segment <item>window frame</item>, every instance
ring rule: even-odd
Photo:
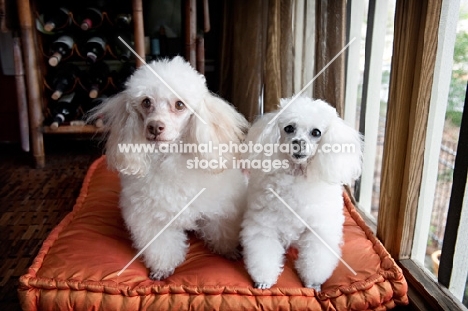
[[[455,295],[462,299],[467,277],[467,267],[465,261],[468,256],[467,246],[468,242],[466,239],[457,239],[460,235],[462,236],[467,233],[468,228],[466,222],[468,218],[467,214],[468,200],[467,176],[468,172],[468,144],[468,84],[465,94],[464,106],[458,144],[453,175],[453,181],[443,243],[438,276],[438,281],[455,293]],[[458,271],[453,271],[456,266]]]
[[[379,215],[377,221],[376,235],[400,266],[408,282],[411,305],[419,310],[434,309],[465,310],[463,304],[444,286],[433,279],[416,263],[411,258],[422,179],[424,163],[424,153],[431,97],[438,44],[438,37],[442,7],[442,0],[411,1],[396,0],[393,56],[391,68],[388,105],[383,155]]]

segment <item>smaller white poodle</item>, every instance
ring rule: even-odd
[[[109,130],[106,151],[108,165],[119,172],[121,181],[120,208],[136,249],[141,250],[161,231],[160,236],[143,251],[143,259],[150,272],[150,278],[160,280],[170,276],[176,267],[184,261],[188,248],[186,230],[194,230],[213,251],[231,258],[237,258],[241,255],[238,250],[240,227],[245,204],[246,181],[240,169],[232,169],[233,154],[226,152],[220,157],[216,148],[221,144],[237,144],[242,141],[248,128],[248,121],[230,105],[208,91],[204,78],[179,56],[171,60],[166,59],[140,67],[126,83],[125,90],[111,98],[95,109],[91,118],[102,117]],[[207,188],[179,216],[175,217],[203,188]],[[195,160],[209,162],[210,166],[194,166]],[[130,144],[144,149],[128,149]],[[167,229],[162,230],[174,219]]]
[[[341,251],[344,218],[343,207],[342,184],[347,184],[359,177],[361,171],[362,153],[362,139],[359,133],[339,118],[335,109],[322,100],[315,100],[305,97],[298,97],[282,113],[278,111],[266,114],[254,123],[247,136],[246,143],[266,145],[276,144],[279,148],[271,154],[259,152],[250,152],[248,160],[276,161],[277,165],[272,170],[260,169],[251,169],[247,195],[248,205],[242,225],[241,238],[246,266],[256,288],[269,288],[275,284],[283,268],[285,252],[292,245],[300,251],[294,265],[304,285],[320,292],[321,286],[331,275],[338,264]],[[309,230],[292,212],[284,203],[294,210],[313,231]],[[281,106],[285,107],[292,99],[281,99]],[[314,232],[326,243],[321,242],[313,232]]]

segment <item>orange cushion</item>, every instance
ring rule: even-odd
[[[135,260],[120,276],[116,275],[136,254],[122,220],[118,206],[120,187],[118,174],[107,170],[104,155],[94,163],[89,170],[74,208],[51,233],[44,243],[28,272],[20,278],[19,295],[23,310],[205,310],[209,309],[228,310],[307,310],[348,310],[388,309],[407,302],[407,285],[400,269],[363,221],[345,193],[345,214],[343,258],[358,274],[354,276],[341,262],[330,279],[322,286],[322,292],[317,295],[314,290],[303,287],[293,268],[294,252],[290,251],[282,274],[274,287],[267,290],[254,289],[242,261],[232,262],[207,250],[202,241],[190,236],[190,248],[185,262],[176,269],[174,274],[163,281],[153,281],[148,278],[148,270],[140,260]]]

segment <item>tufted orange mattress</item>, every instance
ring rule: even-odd
[[[23,310],[330,310],[384,310],[407,302],[407,285],[400,269],[363,221],[346,195],[344,210],[346,217],[344,229],[343,259],[358,273],[354,276],[341,262],[330,279],[322,286],[322,292],[318,294],[312,289],[304,288],[293,268],[294,252],[290,251],[282,274],[274,287],[267,290],[254,289],[242,261],[233,262],[209,252],[200,240],[190,236],[190,248],[185,262],[175,270],[174,274],[163,281],[153,281],[148,278],[148,271],[140,260],[136,260],[120,276],[116,275],[136,254],[123,223],[118,206],[120,187],[118,174],[107,170],[104,155],[92,165],[87,174],[79,197],[74,208],[51,233],[44,243],[28,272],[20,278],[19,296]]]

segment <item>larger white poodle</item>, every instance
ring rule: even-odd
[[[346,124],[338,116],[336,110],[325,102],[304,97],[298,97],[284,111],[267,114],[254,123],[247,136],[246,142],[260,145],[277,144],[281,146],[271,155],[255,151],[249,155],[249,160],[276,161],[283,164],[271,170],[259,169],[251,169],[248,190],[248,207],[242,225],[241,240],[244,250],[244,258],[247,269],[257,288],[269,288],[276,283],[278,277],[282,271],[285,251],[291,246],[295,246],[299,252],[295,267],[304,285],[320,291],[322,285],[331,275],[338,263],[341,255],[342,232],[344,219],[343,210],[342,184],[351,182],[361,174],[361,138],[358,132]],[[281,106],[285,107],[292,99],[281,99]],[[305,223],[300,220],[289,208],[293,210]]]
[[[135,249],[142,250],[203,188],[207,188],[162,233],[143,253],[144,262],[150,270],[150,278],[160,280],[170,276],[184,260],[188,249],[186,230],[195,230],[213,251],[231,258],[237,258],[240,226],[245,202],[246,181],[241,171],[224,167],[221,162],[232,161],[233,154],[224,153],[222,160],[218,155],[216,148],[219,144],[238,143],[243,139],[249,123],[231,105],[210,93],[205,84],[205,79],[180,57],[173,59],[154,62],[137,70],[127,82],[125,90],[106,101],[92,113],[94,117],[102,117],[109,128],[106,150],[108,165],[120,173],[122,189],[120,197],[121,212],[131,235]],[[210,161],[210,168],[203,169],[194,165],[194,159]],[[141,146],[142,150],[124,149],[125,145]],[[169,147],[183,147],[177,150]],[[210,143],[213,148],[207,150]]]

